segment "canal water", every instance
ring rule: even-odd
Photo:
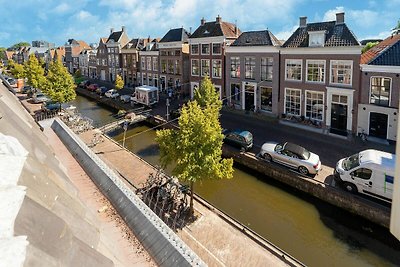
[[[292,255],[309,266],[400,266],[400,243],[385,229],[353,215],[275,182],[260,174],[239,166],[235,166],[234,176],[232,180],[206,181],[195,185],[195,192],[218,208]],[[127,131],[125,144],[127,148],[154,165],[159,165],[159,152],[158,147],[154,140],[156,133],[147,126],[141,125]],[[82,114],[91,118],[100,124],[112,119],[113,111],[100,106],[80,96],[73,103]],[[117,133],[111,137],[122,144],[122,133]]]

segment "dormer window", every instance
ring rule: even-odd
[[[205,29],[204,34],[209,34],[209,32],[210,31],[206,30]]]
[[[309,47],[323,47],[325,42],[325,31],[316,31],[312,32],[309,32]]]

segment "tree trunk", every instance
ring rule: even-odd
[[[190,213],[193,214],[194,214],[193,203],[193,196],[194,192],[193,187],[194,187],[194,183],[192,180],[190,183]]]

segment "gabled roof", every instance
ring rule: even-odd
[[[360,45],[357,39],[354,35],[349,29],[345,23],[341,23],[337,24],[336,21],[330,21],[328,22],[309,23],[304,27],[299,27],[289,38],[283,45],[282,47],[292,48],[303,47],[309,47],[309,32],[320,31],[325,31],[325,40],[324,47],[350,46],[358,46]]]
[[[389,37],[384,40],[361,55],[360,64],[379,65],[383,65],[400,66],[400,33]]]
[[[189,33],[183,28],[176,28],[168,31],[160,41],[160,43],[167,42],[187,42],[189,37]]]
[[[4,51],[6,56],[8,60],[12,59],[13,54],[14,56],[15,51],[6,51],[8,50]]]
[[[101,43],[106,43],[108,38],[106,37],[101,37],[100,40]]]
[[[89,45],[84,41],[80,40],[77,41],[79,45],[82,49],[91,49]]]
[[[237,29],[235,25],[231,23],[222,21],[213,21],[209,22],[206,22],[202,25],[199,26],[190,37],[191,38],[200,38],[211,37],[224,36],[230,38],[234,38],[238,37],[241,33],[242,32],[238,29]]]
[[[233,46],[277,46],[281,45],[280,41],[268,30],[264,30],[262,31],[252,31],[244,32],[230,45]]]
[[[146,40],[142,38],[135,38],[131,40],[121,49],[134,49],[141,50],[146,45],[147,39]]]
[[[115,43],[119,42],[121,37],[123,33],[123,31],[116,31],[112,32],[109,36],[107,40],[107,43],[111,41],[115,42]]]

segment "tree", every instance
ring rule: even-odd
[[[121,76],[119,75],[116,76],[115,85],[115,89],[119,90],[123,88],[124,86],[124,82]]]
[[[25,47],[30,46],[30,43],[26,42],[21,42],[17,43],[13,45],[10,47],[9,46],[9,50],[17,50],[21,47]]]
[[[48,73],[46,77],[46,82],[44,87],[44,91],[52,100],[52,101],[60,103],[60,110],[61,108],[61,103],[65,103],[75,99],[76,96],[74,79],[64,66],[58,60],[50,63]]]
[[[18,79],[23,78],[25,78],[25,70],[24,65],[16,63],[13,61],[11,62],[10,71],[11,73],[14,77]],[[9,63],[10,65],[10,62]]]
[[[38,89],[44,87],[44,85],[46,81],[44,74],[44,70],[43,68],[34,54],[30,54],[28,61],[24,63],[25,70],[25,74],[29,84],[34,88]]]
[[[207,78],[202,81],[201,87],[198,91],[194,100],[189,102],[182,107],[181,114],[178,122],[179,126],[179,130],[167,129],[157,131],[157,135],[156,140],[160,147],[160,157],[161,165],[165,167],[173,162],[177,164],[171,173],[184,182],[189,182],[191,191],[190,206],[190,211],[193,212],[193,203],[194,183],[206,179],[215,179],[232,178],[233,172],[233,159],[222,159],[222,148],[223,138],[222,129],[219,120],[219,113],[222,104],[215,89],[210,80]]]
[[[0,60],[7,60],[7,57],[5,53],[6,49],[5,47],[0,47]]]
[[[392,35],[400,34],[400,19],[399,19],[396,26],[392,29]]]
[[[377,42],[369,42],[365,45],[366,46],[362,48],[362,53],[364,53],[370,49],[378,44],[379,44],[378,40]]]

